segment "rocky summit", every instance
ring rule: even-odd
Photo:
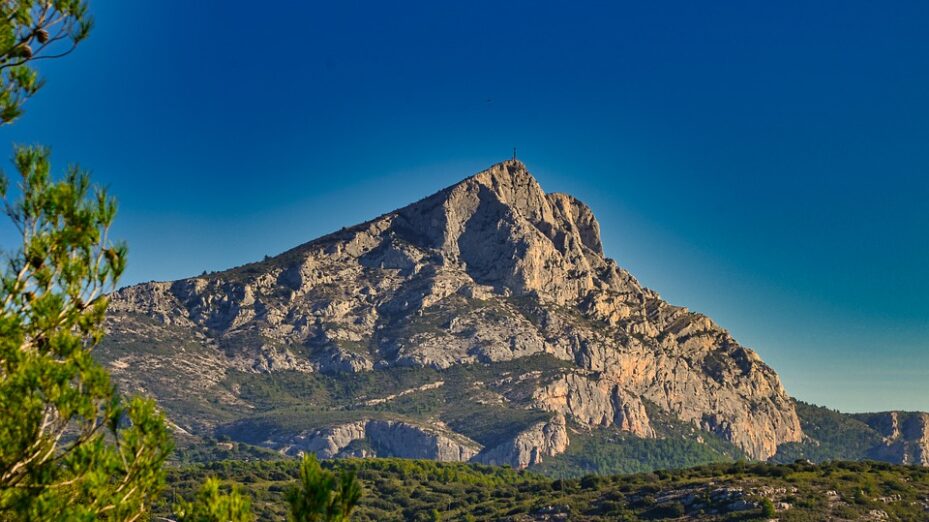
[[[577,441],[597,441],[601,444],[683,438],[716,448],[734,458],[769,459],[781,445],[807,442],[795,405],[772,368],[706,316],[668,303],[603,254],[598,221],[588,206],[568,194],[546,194],[521,161],[502,162],[416,203],[252,264],[173,282],[148,282],[117,291],[110,307],[109,334],[99,352],[124,391],[155,395],[178,431],[196,437],[222,436],[292,454],[311,451],[322,457],[392,456],[530,466],[559,458]],[[887,440],[910,425],[895,429],[887,420]]]

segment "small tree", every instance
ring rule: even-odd
[[[771,500],[767,498],[763,498],[761,502],[761,516],[767,518],[771,518],[776,516],[777,514],[776,508]]]
[[[254,518],[251,509],[251,503],[249,499],[241,494],[236,485],[232,485],[230,493],[223,493],[220,488],[220,481],[216,478],[208,478],[201,487],[194,502],[181,502],[175,509],[177,517],[177,522],[251,522]]]
[[[291,511],[291,519],[295,522],[341,522],[349,520],[351,513],[361,498],[361,487],[353,472],[343,472],[338,474],[322,468],[314,455],[305,454],[301,463],[298,483],[287,491],[287,498]]]
[[[40,89],[43,83],[35,70],[30,67],[31,61],[62,57],[68,54],[88,36],[94,22],[87,12],[87,6],[85,0],[3,0],[0,4],[0,125],[11,122],[21,115],[23,103]]]
[[[20,248],[6,253],[6,267],[0,275],[0,494],[0,519],[37,520],[136,520],[146,513],[164,480],[163,463],[172,446],[164,419],[150,400],[133,399],[126,404],[115,391],[107,371],[91,358],[91,350],[101,341],[108,294],[125,268],[125,246],[111,244],[107,236],[116,211],[115,202],[102,190],[92,188],[87,173],[73,166],[62,181],[51,180],[48,149],[37,147],[17,147],[13,161],[21,179],[16,201],[8,199],[7,177],[0,177],[0,196],[22,241]]]

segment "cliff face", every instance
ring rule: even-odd
[[[925,466],[929,465],[929,413],[921,412],[905,412],[891,411],[871,414],[861,414],[857,416],[863,420],[883,437],[882,444],[876,446],[870,450],[872,458],[905,464]]]
[[[769,460],[780,463],[793,463],[799,460],[814,462],[868,460],[912,465],[929,466],[929,413],[893,411],[868,413],[843,413],[824,407],[796,401],[795,408],[801,423],[804,438],[801,442],[784,444],[779,447],[776,455]]]
[[[561,361],[561,369],[461,391],[482,405],[496,401],[549,419],[515,428],[479,455],[458,448],[458,458],[523,466],[566,450],[572,429],[619,429],[639,437],[656,437],[646,404],[675,419],[724,438],[755,459],[773,456],[778,444],[801,440],[798,417],[775,372],[710,319],[664,301],[603,254],[598,223],[588,207],[570,195],[546,194],[520,161],[506,161],[418,202],[355,227],[345,229],[261,262],[219,273],[168,283],[147,283],[120,290],[112,303],[110,329],[121,342],[105,344],[102,351],[124,388],[172,397],[198,397],[211,393],[240,412],[255,408],[228,379],[229,372],[340,376],[341,380],[419,368],[440,371],[542,357]],[[361,439],[373,440],[371,421],[359,419]],[[222,421],[188,421],[192,429],[211,430]],[[405,423],[425,430],[434,419],[424,415]],[[339,451],[303,445],[325,457],[341,455]],[[172,377],[156,380],[141,371],[154,368]],[[444,458],[451,454],[429,450],[433,458]]]
[[[476,455],[473,460],[486,464],[509,465],[519,468],[524,468],[534,464],[539,464],[547,457],[553,457],[565,452],[569,444],[569,439],[566,427],[566,418],[562,415],[557,415],[549,421],[538,423],[519,433],[514,437],[493,448]]]
[[[469,460],[477,454],[481,447],[478,443],[459,435],[445,433],[441,430],[427,428],[404,422],[364,419],[358,421],[295,434],[283,439],[272,439],[264,441],[265,445],[280,450],[287,454],[312,453],[321,458],[391,456],[405,458],[460,462]]]

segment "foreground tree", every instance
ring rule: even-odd
[[[104,191],[90,187],[88,174],[73,167],[62,181],[52,181],[48,150],[40,147],[19,147],[13,160],[21,180],[15,201],[8,199],[8,179],[0,172],[0,197],[22,241],[19,248],[6,252],[5,267],[0,269],[0,520],[139,520],[146,514],[164,482],[163,464],[173,445],[164,418],[151,401],[137,398],[124,402],[110,382],[109,373],[92,359],[91,350],[101,341],[108,296],[125,268],[125,247],[109,242],[108,232],[115,215],[115,203]],[[0,0],[0,125],[11,123],[22,114],[22,105],[43,86],[31,62],[65,56],[87,37],[93,24],[85,0]],[[360,497],[360,487],[353,475],[338,475],[322,470],[315,459],[304,459],[300,484],[288,496],[295,521],[346,520]],[[180,504],[176,510],[181,521],[251,522],[250,501],[234,488],[222,493],[218,479],[209,479],[193,502]]]
[[[220,480],[216,478],[208,478],[201,487],[195,499],[191,502],[180,502],[175,509],[178,522],[250,522],[254,520],[249,499],[240,493],[236,485],[233,485],[228,493],[222,493]]]
[[[302,458],[298,483],[287,492],[287,498],[291,511],[291,519],[296,522],[341,522],[349,520],[351,514],[361,498],[361,486],[353,473],[344,471],[338,474],[322,468],[314,455],[308,454]]]
[[[61,57],[68,54],[87,37],[94,23],[88,12],[85,0],[0,0],[0,125],[11,122],[21,115],[23,103],[40,89],[43,83],[38,74],[30,65],[34,61]]]
[[[115,202],[102,190],[91,187],[87,173],[73,166],[61,181],[51,179],[48,149],[22,146],[15,151],[14,163],[20,178],[16,199],[9,199],[7,177],[0,177],[0,192],[8,214],[22,241],[18,250],[4,252],[7,264],[0,278],[0,519],[33,520],[137,520],[147,512],[165,477],[161,466],[173,446],[164,419],[150,400],[134,399],[124,403],[111,383],[108,372],[91,358],[91,350],[101,341],[108,296],[125,268],[125,247],[111,243],[107,236],[116,211]]]

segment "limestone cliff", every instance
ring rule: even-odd
[[[514,437],[497,446],[477,455],[473,460],[487,464],[506,464],[519,468],[523,468],[540,463],[547,457],[552,457],[564,452],[570,443],[566,427],[566,418],[562,415],[556,415],[552,420],[538,423],[519,433]]]
[[[779,444],[802,439],[797,415],[775,372],[707,317],[667,303],[603,253],[599,225],[589,207],[565,194],[546,194],[520,161],[505,161],[409,206],[323,237],[266,260],[230,270],[168,283],[147,283],[123,289],[113,299],[110,328],[116,339],[102,349],[123,387],[178,398],[200,396],[212,386],[224,404],[236,404],[237,415],[262,407],[251,403],[227,375],[246,373],[330,375],[343,379],[419,368],[440,371],[544,356],[562,362],[561,370],[484,386],[476,384],[458,394],[486,408],[518,407],[531,417],[545,412],[554,418],[515,427],[481,454],[479,460],[524,466],[564,450],[569,445],[569,424],[585,429],[619,429],[640,437],[656,437],[646,406],[731,442],[755,459],[773,456]],[[429,455],[433,458],[471,458],[477,446],[435,447],[435,437],[412,452],[385,443],[376,454]],[[355,424],[318,422],[314,429],[346,430],[370,441],[381,424],[358,418]],[[305,434],[304,449],[327,457],[344,454],[342,443],[311,442],[346,438]],[[169,368],[175,378],[154,381],[141,368]],[[441,420],[422,413],[421,425]],[[200,361],[165,363],[164,358]],[[214,426],[228,418],[216,413]]]
[[[462,436],[403,422],[364,419],[359,421],[327,427],[310,432],[293,435],[284,440],[267,440],[266,445],[279,449],[288,454],[313,453],[320,458],[388,456],[458,462],[469,460],[477,454],[481,448],[479,444]]]
[[[905,464],[929,466],[929,413],[921,412],[905,412],[892,411],[879,413],[859,415],[868,425],[880,433],[883,438],[882,444],[870,449],[872,458]]]

